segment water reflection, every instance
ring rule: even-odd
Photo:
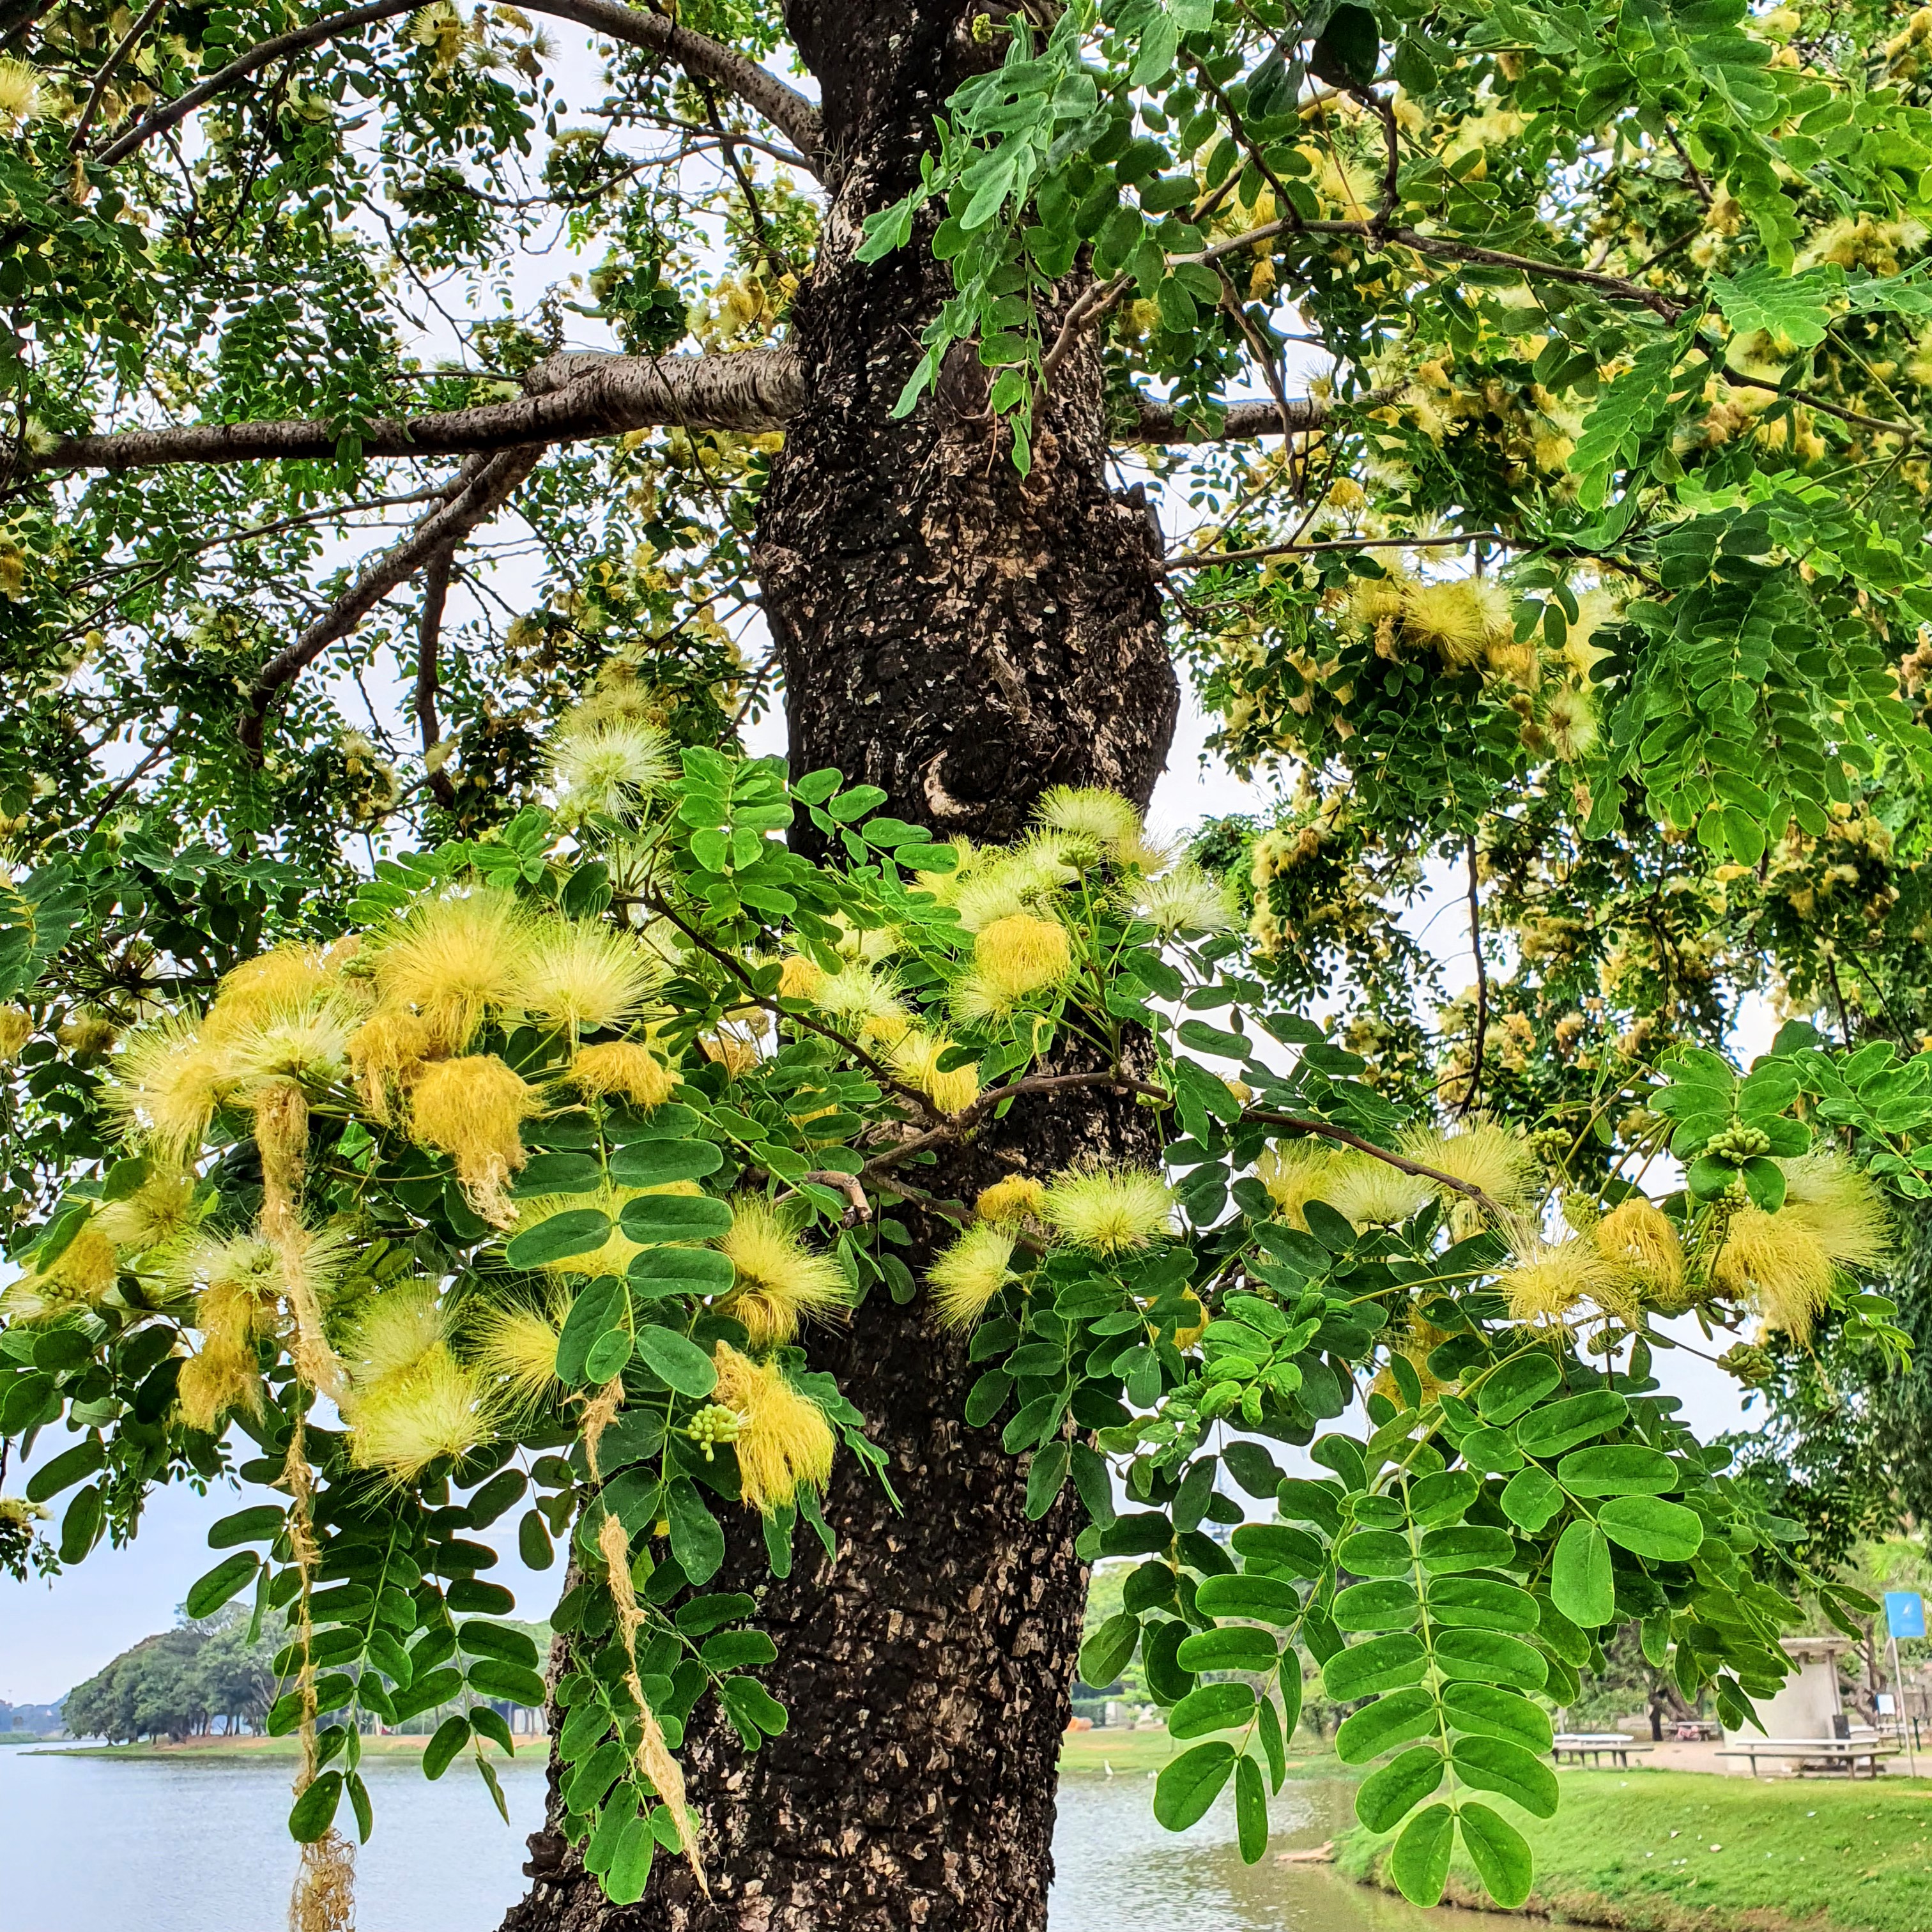
[[[19,1932],[280,1932],[293,1858],[285,1832],[286,1762],[229,1758],[150,1761],[32,1754],[0,1747],[0,1928]],[[1154,1822],[1146,1778],[1081,1772],[1062,1780],[1050,1932],[1509,1932],[1523,1923],[1494,1915],[1419,1913],[1399,1900],[1352,1886],[1324,1867],[1287,1862],[1281,1855],[1319,1844],[1347,1826],[1352,1788],[1328,1780],[1290,1783],[1272,1803],[1270,1850],[1259,1865],[1244,1867],[1237,1851],[1231,1793],[1190,1833],[1176,1838]],[[540,1821],[542,1766],[532,1756],[503,1772],[512,1823],[506,1830],[461,1760],[437,1784],[425,1781],[414,1761],[372,1760],[364,1767],[376,1808],[377,1832],[358,1858],[360,1932],[490,1932],[522,1886],[523,1837]]]
[[[1049,1932],[1277,1932],[1277,1928],[1306,1928],[1309,1932],[1523,1932],[1523,1921],[1498,1914],[1418,1911],[1398,1898],[1352,1885],[1324,1864],[1296,1862],[1290,1854],[1322,1845],[1352,1824],[1353,1785],[1326,1778],[1289,1782],[1270,1804],[1270,1845],[1262,1862],[1244,1866],[1238,1852],[1232,1786],[1202,1822],[1185,1834],[1168,1834],[1151,1816],[1151,1780],[1142,1774],[1114,1778],[1084,1772],[1061,1778]]]

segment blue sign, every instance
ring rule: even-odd
[[[1917,1592],[1888,1592],[1883,1594],[1888,1634],[1892,1639],[1923,1638],[1928,1634],[1923,1597]]]

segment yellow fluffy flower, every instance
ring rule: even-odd
[[[980,1094],[977,1066],[974,1063],[943,1072],[938,1064],[955,1042],[917,1030],[908,1033],[890,1049],[890,1062],[910,1084],[926,1095],[941,1112],[954,1114],[971,1106]]]
[[[718,1378],[712,1400],[735,1412],[739,1421],[734,1442],[740,1470],[741,1494],[746,1504],[765,1514],[794,1502],[801,1486],[821,1492],[830,1478],[836,1438],[821,1408],[791,1383],[778,1364],[756,1361],[721,1342],[712,1353]]]
[[[1747,1206],[1732,1216],[1710,1271],[1712,1286],[1734,1298],[1754,1301],[1768,1326],[1804,1342],[1831,1299],[1844,1268],[1870,1268],[1882,1262],[1892,1250],[1890,1228],[1876,1191],[1866,1176],[1835,1154],[1822,1151],[1779,1163],[1787,1178],[1786,1203],[1774,1214]]]
[[[1157,1236],[1171,1232],[1174,1202],[1172,1189],[1159,1174],[1120,1166],[1100,1166],[1058,1174],[1046,1190],[1042,1215],[1054,1231],[1077,1246],[1106,1255],[1145,1246]]]
[[[205,1041],[194,1018],[179,1015],[160,1021],[128,1038],[117,1055],[105,1096],[106,1105],[128,1130],[166,1158],[184,1161],[199,1152],[216,1107],[234,1084],[221,1050]]]
[[[547,1310],[523,1303],[492,1304],[470,1317],[467,1324],[473,1363],[492,1391],[494,1402],[508,1413],[527,1414],[561,1390],[556,1366],[562,1318],[568,1304],[560,1296]]]
[[[1553,1243],[1533,1232],[1520,1233],[1509,1264],[1499,1272],[1496,1286],[1507,1298],[1512,1320],[1522,1323],[1564,1318],[1586,1301],[1614,1312],[1627,1309],[1630,1301],[1630,1277],[1618,1264],[1604,1256],[1593,1241],[1578,1238]]]
[[[254,1351],[218,1335],[205,1337],[200,1351],[182,1363],[176,1386],[176,1401],[183,1420],[190,1429],[214,1435],[224,1416],[238,1409],[259,1416],[262,1410],[266,1389]]]
[[[469,1044],[489,1009],[517,1004],[532,937],[529,918],[514,898],[494,890],[476,890],[465,896],[428,901],[416,906],[376,951],[374,963],[377,983],[386,1002],[416,1010],[442,1051],[458,1054]]]
[[[438,1343],[404,1370],[382,1376],[355,1394],[348,1413],[352,1459],[358,1467],[380,1469],[400,1483],[411,1483],[439,1458],[460,1458],[488,1441],[492,1432],[484,1395],[478,1375],[457,1361],[446,1346]]]
[[[1794,1219],[1815,1234],[1834,1262],[1854,1268],[1874,1268],[1890,1258],[1894,1244],[1891,1222],[1879,1191],[1868,1176],[1838,1154],[1818,1150],[1780,1162],[1786,1178],[1786,1196],[1780,1214]]]
[[[596,1098],[620,1097],[640,1112],[649,1112],[670,1099],[679,1084],[677,1075],[646,1046],[630,1041],[616,1041],[580,1048],[572,1060],[568,1078],[582,1094]]]
[[[134,1192],[104,1206],[96,1217],[98,1228],[118,1247],[140,1256],[167,1244],[192,1230],[206,1210],[206,1204],[198,1208],[194,1200],[197,1184],[195,1175],[182,1170],[164,1167],[152,1173]]]
[[[747,1195],[733,1199],[734,1226],[716,1244],[733,1262],[736,1281],[718,1310],[743,1324],[753,1346],[767,1346],[789,1342],[796,1336],[802,1316],[830,1316],[849,1304],[851,1288],[835,1258],[806,1249],[770,1202]]]
[[[496,1055],[476,1055],[433,1063],[423,1070],[410,1096],[410,1129],[418,1143],[451,1155],[466,1197],[479,1216],[497,1226],[508,1226],[512,1218],[506,1195],[508,1182],[527,1160],[518,1131],[520,1122],[538,1110],[536,1090]]]
[[[429,1028],[416,1014],[403,1007],[382,1007],[372,1012],[348,1037],[345,1048],[364,1105],[376,1119],[386,1124],[389,1120],[393,1096],[408,1088],[434,1048]]]
[[[115,1284],[118,1266],[115,1246],[96,1224],[84,1226],[49,1265],[28,1270],[0,1292],[0,1312],[17,1322],[56,1319],[74,1311],[98,1306]]]
[[[536,1018],[578,1034],[615,1028],[629,1024],[664,976],[664,962],[654,949],[640,945],[632,938],[599,922],[576,922],[543,931],[531,944],[520,986],[520,1004]]]
[[[1686,1269],[1683,1248],[1675,1224],[1650,1202],[1640,1196],[1630,1198],[1612,1209],[1592,1232],[1599,1250],[1610,1259],[1636,1274],[1650,1297],[1665,1303],[1675,1303],[1684,1286]]]
[[[1034,814],[1036,822],[1047,829],[1110,850],[1120,845],[1137,844],[1142,834],[1142,814],[1130,801],[1117,794],[1096,788],[1056,787],[1043,794]]]
[[[1015,1175],[993,1184],[981,1192],[975,1202],[974,1214],[983,1222],[1004,1224],[1043,1218],[1046,1192],[1044,1184],[1030,1177]]]
[[[612,718],[566,722],[554,736],[550,748],[550,776],[565,813],[597,812],[615,816],[630,809],[662,784],[676,769],[670,742],[664,732],[640,719]]]
[[[35,1030],[33,1016],[26,1010],[17,1006],[0,1006],[0,1065],[10,1062],[16,1058]]]
[[[40,110],[41,80],[40,72],[28,62],[14,57],[0,58],[0,122],[10,133],[18,134]]]
[[[782,962],[777,991],[780,998],[811,1000],[815,1000],[827,976],[824,969],[806,955],[794,953],[785,956]]]
[[[1224,884],[1196,866],[1185,862],[1138,884],[1132,900],[1134,912],[1166,938],[1184,931],[1214,933],[1228,929],[1235,922],[1236,914],[1233,897]]]
[[[345,998],[343,982],[322,952],[314,947],[292,944],[277,947],[233,968],[221,980],[210,1016],[214,1031],[225,1031],[236,1025],[273,1014],[298,1012],[320,1000]]]
[[[1430,1129],[1405,1137],[1400,1150],[1410,1158],[1478,1188],[1502,1206],[1522,1204],[1537,1174],[1534,1153],[1522,1137],[1492,1122],[1478,1121],[1448,1132]]]
[[[974,940],[974,957],[978,978],[1005,997],[1016,1000],[1060,983],[1072,971],[1073,962],[1070,938],[1060,922],[1023,912],[1009,914],[982,927]]]
[[[1256,1162],[1256,1173],[1283,1220],[1291,1226],[1306,1231],[1305,1208],[1310,1200],[1323,1198],[1320,1187],[1329,1162],[1326,1151],[1310,1141],[1301,1139],[1268,1148]]]
[[[968,1328],[977,1322],[1011,1276],[1010,1264],[1016,1244],[1014,1234],[987,1221],[968,1228],[933,1260],[926,1273],[944,1328]]]
[[[1372,1156],[1351,1150],[1330,1155],[1316,1196],[1358,1226],[1390,1226],[1407,1220],[1435,1196],[1435,1186],[1421,1177],[1409,1174]]]

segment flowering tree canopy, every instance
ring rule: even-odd
[[[1624,1626],[1728,1723],[1787,1669],[1777,1640],[1808,1594],[1842,1623],[1870,1609],[1834,1582],[1814,1526],[1700,1442],[1654,1372],[1702,1332],[1751,1384],[1794,1360],[1897,1366],[1910,1340],[1882,1290],[1899,1201],[1924,1197],[1931,13],[1108,0],[1010,15],[710,1],[1,8],[4,1199],[14,1276],[0,1298],[0,1558],[16,1572],[137,1529],[144,1496],[172,1479],[274,1484],[219,1526],[194,1614],[286,1620],[271,1728],[302,1739],[296,1923],[346,1923],[363,1720],[458,1704],[425,1769],[467,1754],[494,1790],[493,1700],[548,1704],[553,1780],[528,1923],[586,1923],[561,1888],[708,1927],[748,1889],[790,1892],[774,1927],[886,1922],[908,1884],[934,1925],[1043,1923],[1046,1807],[1001,1784],[1051,1766],[1082,1563],[1140,1558],[1078,1662],[1108,1682],[1136,1652],[1186,1748],[1154,1804],[1178,1829],[1232,1783],[1243,1856],[1260,1857],[1306,1682],[1352,1710],[1338,1736],[1412,1898],[1438,1898],[1459,1844],[1500,1903],[1532,1870],[1510,1808],[1549,1815],[1550,1712]],[[970,1670],[932,1639],[940,1616],[858,1646],[889,1682],[986,1690],[1034,1756],[995,1750],[991,1721],[909,1773],[942,1858],[904,1865],[838,1778],[786,1765],[810,1697],[877,1697],[811,1672],[772,1606],[862,1558],[851,1525],[904,1505],[983,1619]],[[1144,808],[1191,669],[1219,748],[1279,803],[1184,848],[1148,830]],[[562,1546],[546,1672],[488,1572],[509,1536],[543,1570]],[[1425,893],[1460,904],[1466,879],[1474,988],[1453,998],[1406,922]],[[751,755],[744,735],[781,692],[790,759]],[[1763,1052],[1734,1051],[1744,1002],[1776,1003]]]

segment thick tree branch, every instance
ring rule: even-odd
[[[470,462],[443,505],[421,520],[407,538],[370,561],[352,586],[318,620],[261,668],[250,687],[237,735],[251,752],[260,751],[268,710],[280,692],[331,644],[350,634],[380,600],[431,559],[449,549],[498,509],[535,466],[542,453],[541,446],[525,446]]]
[[[1326,399],[1317,397],[1234,403],[1227,406],[1222,428],[1210,434],[1184,416],[1172,405],[1136,394],[1136,413],[1121,440],[1138,444],[1163,445],[1250,440],[1267,436],[1302,433],[1319,427],[1328,420],[1333,406]]]
[[[658,15],[636,10],[613,0],[531,0],[527,10],[584,26],[621,43],[658,52],[691,74],[724,87],[785,134],[815,171],[820,165],[820,130],[818,110],[805,97],[745,56]],[[101,165],[114,165],[157,136],[176,126],[206,102],[272,64],[320,44],[416,9],[422,0],[373,0],[373,3],[328,16],[256,45],[110,142],[95,158]]]
[[[548,444],[610,436],[658,425],[757,433],[780,428],[804,403],[803,368],[791,350],[776,349],[715,356],[653,358],[587,354],[560,354],[537,366],[526,380],[526,396],[515,400],[410,418],[377,418],[363,426],[359,442],[364,456],[386,458],[466,455],[532,443]],[[117,472],[179,464],[332,458],[340,437],[339,426],[323,418],[292,421],[196,424],[69,439],[40,458],[23,452],[19,460],[43,472],[97,469]]]
[[[661,425],[752,434],[782,430],[806,403],[806,372],[795,350],[780,347],[720,355],[655,358],[590,353],[562,353],[537,366],[526,380],[526,395],[514,400],[411,417],[376,417],[362,426],[361,452],[370,458],[465,456],[530,444],[553,444],[603,437]],[[332,459],[336,453],[340,430],[326,418],[194,424],[68,438],[44,455],[17,448],[15,474],[94,470],[120,472],[185,464]],[[1328,418],[1332,405],[1319,398],[1231,404],[1221,430],[1210,436],[1168,404],[1141,396],[1122,441],[1148,445],[1238,440],[1316,428]]]

